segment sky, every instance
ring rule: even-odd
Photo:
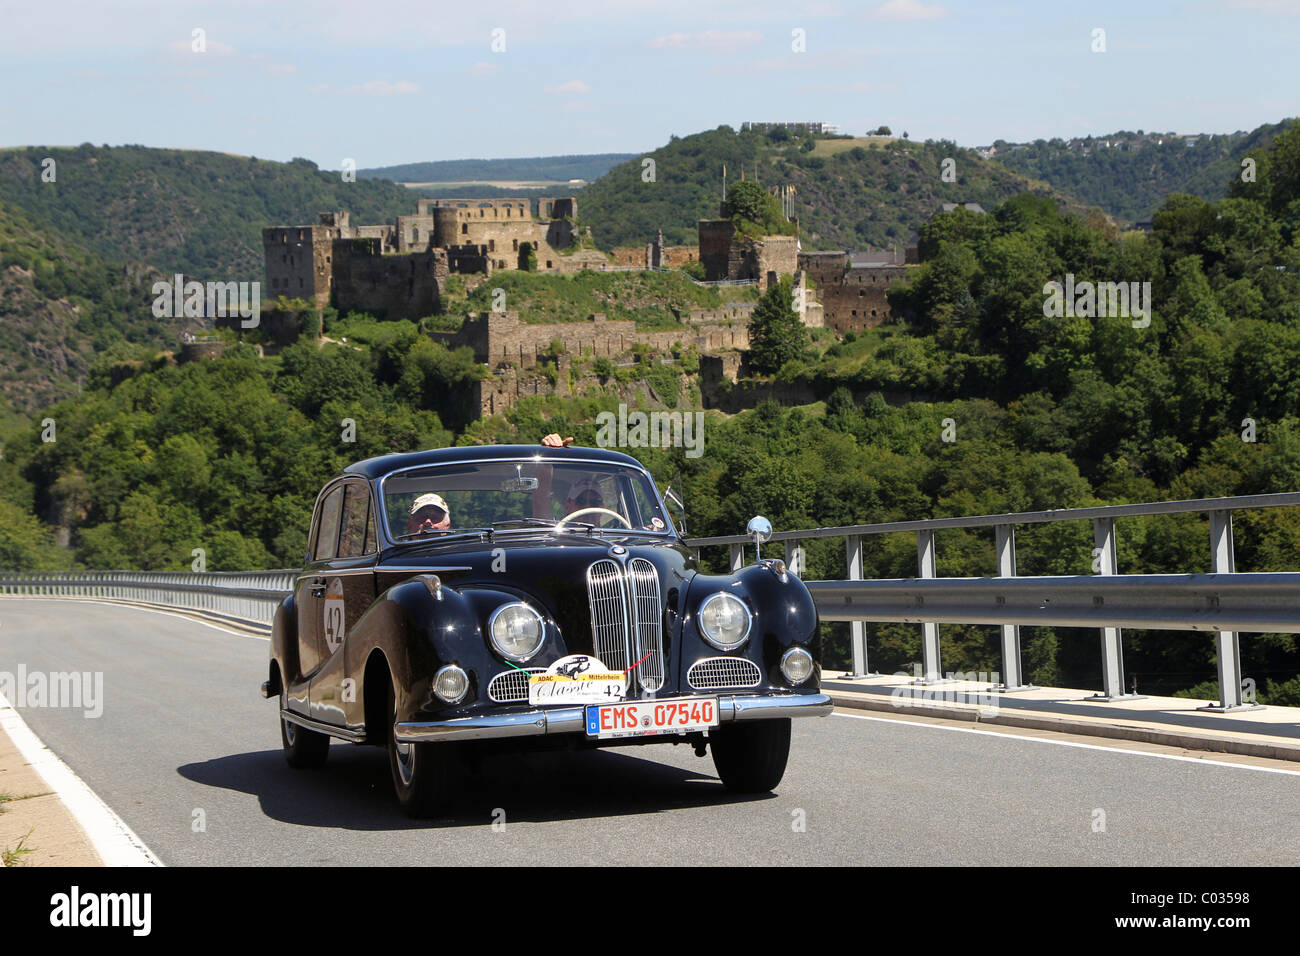
[[[1229,132],[1300,115],[1300,0],[1196,0],[1192,2],[977,2],[925,0],[769,2],[765,0],[567,0],[449,3],[438,0],[153,0],[0,0],[0,146],[125,144],[214,150],[277,160],[305,157],[330,170],[351,159],[361,168],[429,160],[647,151],[677,136],[749,121],[817,120],[858,135],[883,124],[914,139],[951,139],[963,146],[1142,129],[1184,133]]]

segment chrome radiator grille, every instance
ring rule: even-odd
[[[652,563],[640,557],[627,563],[635,614],[634,621],[634,645],[633,662],[641,661],[634,672],[644,690],[651,692],[658,690],[664,683],[664,667],[662,649],[662,606],[658,575]]]
[[[599,559],[589,567],[587,576],[594,649],[597,657],[612,669],[623,670],[637,664],[632,673],[640,687],[647,692],[657,691],[664,683],[664,669],[662,635],[662,603],[658,575],[652,563],[641,557],[628,562],[626,572],[615,560]]]
[[[589,567],[587,577],[592,629],[595,655],[609,668],[621,671],[627,669],[633,661],[628,660],[627,617],[623,576],[620,566],[613,560],[603,559],[595,562]]]
[[[741,658],[715,657],[698,661],[692,665],[687,674],[687,681],[693,689],[699,690],[728,687],[756,687],[761,681],[761,670],[753,661]]]
[[[529,675],[545,673],[546,668],[530,668],[525,671],[512,669],[501,673],[492,678],[488,686],[488,696],[492,701],[500,703],[527,701],[529,696]]]

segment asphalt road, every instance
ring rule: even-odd
[[[275,705],[258,694],[267,656],[267,643],[168,614],[126,607],[53,601],[0,600],[0,671],[103,671],[105,709],[97,719],[71,709],[29,708],[20,711],[32,730],[119,814],[165,864],[527,865],[562,864],[1023,864],[1255,866],[1300,864],[1300,775],[1138,755],[1109,740],[1102,749],[1056,745],[1012,735],[960,732],[929,724],[836,716],[795,722],[791,762],[777,794],[734,798],[718,782],[711,762],[683,746],[487,757],[446,819],[412,822],[396,807],[383,750],[335,742],[323,771],[293,771],[282,758]],[[504,811],[504,827],[492,827],[497,810]]]

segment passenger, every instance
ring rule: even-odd
[[[564,517],[586,509],[603,507],[603,495],[596,479],[590,475],[582,475],[573,479],[568,485],[566,498],[563,502],[553,499],[562,506]],[[549,465],[542,465],[538,470],[539,485],[534,494],[534,516],[544,518],[554,518],[552,500],[553,468]],[[553,433],[542,438],[541,445],[548,448],[562,448],[574,441],[574,437],[562,438],[559,434]]]

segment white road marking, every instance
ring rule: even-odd
[[[0,692],[0,729],[6,732],[18,750],[64,804],[85,832],[106,866],[163,866],[161,862],[121,818],[33,733],[5,696]]]
[[[1300,770],[1264,767],[1172,754],[1164,754],[1123,748],[1073,742],[1001,732],[949,726],[889,718],[843,713],[836,711],[832,715],[852,719],[869,720],[953,732],[992,736],[1016,740],[1148,757],[1187,762],[1208,766],[1240,769],[1288,775],[1300,776]]]

